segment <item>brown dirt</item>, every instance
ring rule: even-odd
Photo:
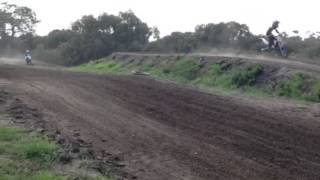
[[[261,99],[249,100],[205,93],[194,89],[139,76],[103,76],[36,68],[26,68],[5,65],[0,67],[0,88],[11,92],[25,104],[40,111],[47,128],[55,128],[67,138],[74,139],[91,145],[94,156],[102,161],[111,161],[132,179],[153,180],[179,180],[250,179],[254,180],[263,179],[269,180],[274,179],[320,179],[320,128],[319,105],[297,105],[287,102],[265,100]]]

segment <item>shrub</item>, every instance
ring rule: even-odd
[[[57,145],[53,143],[51,143],[46,139],[41,138],[37,137],[33,137],[33,138],[29,140],[24,142],[17,145],[17,153],[19,156],[27,159],[36,160],[43,163],[50,162],[54,160],[56,156]]]
[[[212,66],[210,71],[210,75],[214,76],[221,75],[223,72],[221,66],[219,64],[215,64],[213,65]]]
[[[200,70],[200,66],[197,63],[190,59],[182,59],[175,64],[171,70],[171,75],[180,79],[184,81],[189,81],[194,80],[197,76],[198,71]]]
[[[244,69],[238,71],[233,74],[232,75],[232,85],[236,87],[244,86],[248,85],[252,85],[256,80],[257,76],[261,73],[263,69],[261,66],[255,65],[256,66],[251,66]]]
[[[279,93],[277,93],[281,96],[292,97],[298,98],[296,97],[301,97],[303,93],[302,90],[303,85],[304,87],[305,79],[306,79],[305,75],[301,73],[296,73],[290,81],[282,84],[279,89]]]

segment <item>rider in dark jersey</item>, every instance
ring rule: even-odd
[[[274,44],[275,46],[276,40],[276,39],[272,32],[275,31],[279,34],[279,31],[276,29],[279,27],[279,23],[281,22],[277,21],[274,21],[272,25],[268,30],[266,34],[269,40],[269,49],[271,49]]]

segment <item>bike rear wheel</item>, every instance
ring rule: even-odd
[[[289,57],[288,56],[288,49],[286,47],[282,47],[281,49],[280,47],[280,55],[285,58]]]

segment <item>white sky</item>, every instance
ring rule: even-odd
[[[54,29],[70,28],[70,24],[84,15],[92,14],[98,15],[104,12],[117,15],[121,11],[125,11],[131,9],[139,18],[150,26],[157,26],[161,32],[161,36],[167,35],[174,31],[193,31],[196,25],[201,24],[235,21],[249,25],[251,31],[257,34],[264,34],[267,29],[274,20],[278,20],[281,22],[279,30],[290,32],[293,30],[299,30],[304,33],[307,31],[320,31],[320,0],[270,0],[266,1],[256,0],[0,0],[0,3],[4,1],[30,7],[36,12],[38,17],[42,21],[36,26],[37,34],[44,35]]]

